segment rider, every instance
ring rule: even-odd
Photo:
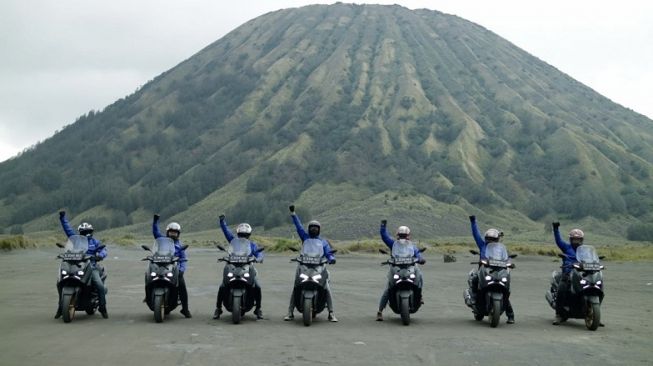
[[[503,236],[504,233],[494,228],[488,229],[482,238],[476,221],[476,217],[473,215],[469,217],[471,224],[472,233],[479,250],[479,255],[481,260],[486,259],[486,248],[489,243],[498,243]],[[505,300],[506,306],[507,323],[511,324],[515,323],[514,316],[514,311],[509,299],[509,293]],[[471,296],[474,296],[478,286],[478,272],[474,272],[469,275],[472,276],[472,291],[475,293]]]
[[[319,222],[315,220],[310,221],[308,225],[308,234],[305,230],[299,218],[295,212],[295,206],[293,205],[288,206],[299,237],[301,238],[302,242],[309,239],[317,239],[322,242],[324,254],[327,259],[329,264],[335,264],[336,260],[328,241],[319,237],[321,226]],[[332,322],[337,322],[338,320],[335,316],[333,309],[332,296],[329,284],[327,280],[325,291],[326,289],[326,296],[328,312],[328,320]],[[287,321],[294,319],[294,287],[292,294],[291,292],[290,302],[287,316],[283,319]],[[299,265],[297,268],[297,273],[299,270]]]
[[[259,320],[263,318],[261,307],[261,301],[262,297],[260,284],[259,284],[257,275],[254,275],[254,293],[256,305],[254,313]],[[238,238],[244,238],[248,240],[252,232],[251,226],[247,223],[242,223],[237,226],[236,233]],[[218,319],[222,313],[222,304],[224,293],[224,285],[221,284],[218,291],[216,309],[214,313],[213,319]],[[227,241],[230,242],[234,239],[234,236],[228,227],[225,219],[225,215],[219,215],[219,223]],[[259,249],[256,243],[250,240],[250,246],[251,252],[256,258],[256,262],[261,263],[263,262],[263,253]],[[256,274],[257,274],[256,269],[252,266]]]
[[[91,280],[92,284],[97,290],[99,301],[99,310],[103,318],[108,318],[108,313],[106,307],[105,287],[101,277],[102,268],[96,261],[104,259],[107,255],[106,247],[98,251],[97,248],[102,244],[97,239],[93,238],[93,226],[87,222],[83,222],[78,227],[79,235],[86,236],[88,240],[88,249],[86,254],[91,255],[92,271]],[[67,220],[65,211],[60,211],[59,216],[62,227],[68,238],[76,234]],[[55,318],[57,319],[62,316],[61,292],[62,290],[58,282],[57,287],[59,294],[59,303]]]
[[[560,311],[565,304],[570,288],[570,275],[573,264],[576,262],[576,249],[583,244],[584,234],[582,230],[578,229],[574,229],[569,232],[569,243],[563,240],[560,234],[559,228],[560,224],[559,222],[553,222],[552,225],[556,244],[565,256],[562,261],[562,273],[557,273],[555,277],[559,277],[557,294],[556,299],[556,314],[553,323],[555,326],[565,321],[560,315]]]
[[[383,241],[391,250],[395,244],[400,245],[406,245],[410,244],[410,229],[406,226],[400,226],[396,232],[397,240],[393,240],[388,233],[386,228],[387,226],[387,220],[381,220],[380,234]],[[377,314],[377,321],[383,321],[383,315],[382,313],[388,302],[388,294],[389,288],[387,282],[386,287],[381,297],[379,307]],[[420,250],[416,247],[414,247],[414,252],[413,256],[418,259],[418,263],[422,265],[426,263],[425,259],[422,258]],[[422,279],[421,272],[416,265],[415,271],[420,281],[418,285],[421,289],[422,285]]]
[[[192,317],[188,307],[188,295],[184,277],[184,273],[186,269],[187,256],[179,239],[181,232],[181,226],[175,222],[170,222],[166,228],[166,236],[174,241],[175,251],[175,256],[179,258],[178,290],[179,295],[182,305],[182,310],[180,311],[187,319]],[[153,217],[152,229],[153,235],[156,239],[163,237],[159,229],[158,224],[160,216],[156,213]]]

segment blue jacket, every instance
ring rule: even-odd
[[[480,255],[480,259],[487,259],[486,255],[486,251],[487,243],[484,239],[480,232],[480,231],[476,222],[476,220],[472,220],[474,221],[471,221],[471,228],[474,239],[479,250]]]
[[[101,258],[106,258],[107,254],[106,247],[99,251],[96,249],[102,244],[97,240],[91,236],[87,236],[88,240],[88,249],[86,254],[91,255],[96,255]],[[68,238],[69,237],[75,235],[79,235],[79,233],[75,232],[69,223],[65,215],[60,216],[60,221],[63,229]],[[95,265],[96,262],[94,258],[90,261]]]
[[[187,256],[186,255],[185,250],[182,249],[182,243],[177,239],[174,240],[175,250],[175,256],[179,258],[179,272],[184,273],[186,269]],[[155,239],[158,238],[165,237],[165,235],[162,235],[159,229],[158,224],[158,220],[153,220],[152,229],[153,235]]]
[[[329,261],[334,260],[335,256],[331,252],[332,250],[328,241],[319,237],[319,236],[311,238],[308,233],[305,231],[299,218],[296,214],[292,214],[291,216],[299,237],[304,241],[308,239],[318,239],[322,241],[324,254]]]
[[[395,242],[395,241],[388,233],[385,225],[381,224],[380,229],[380,234],[383,241],[391,250],[393,246]],[[414,252],[414,257],[420,260],[422,259],[421,254],[421,253],[417,247],[415,247]]]
[[[234,235],[232,233],[229,229],[226,223],[226,220],[222,219],[219,222],[220,226],[227,241],[230,242],[234,239]],[[264,257],[263,252],[260,252],[256,243],[250,240],[250,248],[252,253],[256,258],[257,262],[262,262]]]
[[[560,234],[559,228],[555,227],[554,230],[554,235],[556,244],[559,248],[567,257],[561,260],[563,264],[562,269],[563,273],[570,273],[572,266],[576,261],[576,252],[571,244],[563,240]]]

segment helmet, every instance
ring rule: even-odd
[[[570,231],[569,234],[570,239],[583,239],[584,237],[584,233],[582,230],[578,229],[574,229]]]
[[[321,225],[318,221],[314,220],[311,220],[308,224],[308,231],[309,237],[313,238],[318,237],[320,233]]]
[[[247,235],[251,234],[252,230],[252,227],[247,223],[242,223],[238,225],[236,231],[237,234],[247,234]]]
[[[410,235],[410,231],[409,227],[405,226],[400,226],[397,230],[396,235],[400,238],[408,238]]]
[[[83,222],[78,226],[78,230],[80,234],[81,235],[85,235],[92,234],[94,230],[92,225],[86,222]]]
[[[488,229],[485,233],[484,236],[486,240],[491,240],[498,241],[501,236],[502,238],[503,234],[503,233],[497,229],[493,228],[490,228],[492,229]]]
[[[176,231],[180,233],[181,233],[181,228],[180,224],[179,224],[175,222],[172,222],[168,224],[166,228],[166,231]]]

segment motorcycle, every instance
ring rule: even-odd
[[[308,239],[303,242],[301,251],[299,256],[291,260],[291,262],[297,262],[298,266],[293,291],[295,308],[303,314],[303,325],[310,326],[313,320],[319,313],[323,311],[327,303],[327,292],[326,287],[328,279],[328,272],[325,267],[327,260],[323,248],[322,241],[318,239]],[[332,251],[331,254],[335,253],[337,251]]]
[[[569,293],[567,299],[559,311],[559,315],[563,321],[569,318],[580,319],[584,319],[587,329],[594,331],[598,328],[601,323],[601,304],[604,297],[604,285],[602,273],[604,266],[599,262],[604,257],[599,257],[594,247],[590,245],[581,245],[576,250],[576,258],[577,262],[572,265],[572,269],[569,275],[570,284]],[[551,282],[551,289],[546,293],[545,297],[551,307],[555,310],[559,283],[561,274],[556,271],[553,275]],[[563,254],[558,254],[562,259],[567,257]]]
[[[60,303],[62,310],[62,318],[65,323],[71,322],[74,318],[76,310],[83,310],[89,315],[93,315],[99,306],[99,299],[97,290],[92,284],[92,274],[93,268],[92,259],[101,260],[101,258],[87,254],[88,248],[88,238],[80,235],[71,235],[65,245],[59,243],[55,244],[60,248],[65,249],[65,251],[56,257],[61,260],[57,286],[61,287]],[[106,272],[101,268],[101,278],[104,283],[106,277]],[[101,245],[95,250],[99,253],[105,246]]]
[[[141,260],[149,262],[147,271],[145,274],[145,286],[146,296],[145,301],[154,314],[154,319],[156,323],[161,323],[166,315],[172,311],[179,305],[178,294],[179,258],[175,256],[175,247],[174,242],[171,238],[165,237],[156,238],[152,250],[146,245],[140,246],[146,251],[152,254]],[[184,245],[183,251],[189,246]]]
[[[381,263],[381,265],[389,265],[390,269],[388,273],[388,295],[389,305],[393,312],[401,315],[402,322],[405,326],[410,324],[410,314],[417,312],[422,304],[422,280],[421,275],[417,270],[416,264],[418,259],[414,257],[414,252],[415,248],[413,243],[408,240],[408,244],[402,245],[395,242],[392,248],[391,258],[386,261]],[[387,254],[383,249],[380,253]]]
[[[473,310],[475,320],[480,321],[487,315],[490,320],[490,326],[494,328],[499,324],[500,316],[505,310],[505,303],[510,293],[510,282],[511,278],[510,271],[516,267],[509,260],[518,256],[516,254],[508,255],[506,248],[502,243],[489,243],[486,248],[486,253],[487,259],[483,259],[477,262],[471,262],[471,264],[478,264],[479,268],[475,275],[473,271],[470,274],[468,282],[469,288],[464,291],[464,296],[465,304]],[[472,254],[478,255],[479,253],[472,250]]]
[[[234,324],[238,324],[243,316],[255,306],[255,299],[254,292],[258,290],[255,287],[255,281],[257,273],[255,269],[251,264],[257,261],[254,253],[252,253],[249,239],[236,237],[230,242],[229,251],[220,246],[216,246],[222,251],[226,251],[228,255],[222,258],[218,258],[218,262],[226,262],[223,272],[223,286],[220,290],[229,293],[224,297],[224,305],[227,310],[232,313],[232,320]],[[262,247],[259,252],[264,250]]]

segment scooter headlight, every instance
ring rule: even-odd
[[[80,276],[84,275],[84,271],[81,270],[77,272],[77,275]]]
[[[602,281],[600,280],[596,282],[596,285],[602,285]]]
[[[300,279],[305,280],[309,279],[308,278],[308,276],[306,274],[302,273],[299,275]]]
[[[313,281],[317,281],[316,282],[320,280],[322,277],[322,275],[320,274],[316,274],[318,275],[315,275],[312,277]]]
[[[492,277],[488,275],[486,276],[485,277],[486,282],[487,281],[491,281],[492,279]]]
[[[416,277],[415,274],[411,273],[409,276],[410,279],[414,279]]]
[[[393,277],[393,279],[397,280],[397,278],[398,280],[400,276],[398,274],[394,274]]]
[[[501,282],[506,283],[508,281],[507,277],[503,277],[502,279],[501,277]]]
[[[61,270],[61,274],[63,275],[67,275],[68,274],[66,270]]]
[[[244,273],[244,275],[242,275],[246,278],[249,278],[250,276],[250,274],[248,273]]]
[[[584,285],[588,282],[584,279],[581,279],[580,282],[581,285]]]
[[[152,277],[156,277],[157,275],[157,273],[153,271],[153,272],[150,273],[151,278]]]
[[[166,277],[171,278],[173,277],[173,273],[171,272],[167,272],[166,275]]]
[[[230,278],[234,276],[232,272],[228,272],[227,275],[228,278]]]

